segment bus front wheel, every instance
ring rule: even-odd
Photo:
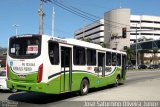
[[[80,86],[80,94],[82,95],[86,95],[88,93],[89,87],[89,83],[87,79],[83,79]]]

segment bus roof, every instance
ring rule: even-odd
[[[126,54],[126,52],[115,50],[110,49],[106,48],[104,48],[100,45],[92,43],[86,42],[87,41],[78,40],[71,38],[63,39],[56,37],[43,34],[44,35],[36,34],[25,34],[21,35],[13,36],[10,38],[19,37],[29,37],[38,36],[42,36],[43,38],[47,38],[47,39],[59,42],[63,44],[63,43],[73,45],[85,47],[99,50],[104,51],[118,52],[119,53]]]
[[[119,50],[114,50],[106,48],[103,48],[101,45],[97,44],[91,43],[84,41],[71,38],[63,39],[55,37],[51,37],[51,36],[49,37],[53,39],[54,41],[54,39],[58,40],[56,39],[60,40],[61,43],[65,42],[63,43],[73,45],[84,47],[95,49],[103,51],[108,51],[122,53],[122,54],[126,54],[126,52],[118,51]]]

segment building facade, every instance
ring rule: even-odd
[[[98,43],[103,43],[104,41],[104,19],[100,19],[100,20],[94,23],[88,25],[80,29],[75,32],[75,38],[80,40],[88,38],[90,38],[93,42]]]
[[[136,28],[138,30],[137,35],[137,39],[138,37],[139,41],[143,40],[142,41],[146,39],[147,40],[155,40],[160,39],[160,16],[156,16],[142,15],[131,15],[130,20],[131,20],[130,23],[130,28],[132,32],[130,32],[130,40],[132,43],[135,42],[136,38],[136,34],[135,32]]]
[[[114,9],[108,12],[104,13],[104,20],[105,24],[104,29],[105,27],[104,34],[105,34],[104,39],[104,43],[109,43],[110,47],[108,48],[119,50],[124,50],[124,47],[130,47],[130,34],[128,31],[126,35],[127,35],[126,38],[123,38],[122,35],[122,28],[126,28],[129,32],[130,28],[130,9],[127,9],[123,8],[121,9]]]
[[[108,12],[104,13],[104,17],[98,21],[96,22],[83,27],[82,28],[75,31],[75,38],[80,40],[89,38],[93,42],[100,43],[104,43],[108,45],[109,47],[110,48],[120,50],[124,50],[124,47],[130,47],[130,43],[134,43],[136,41],[136,37],[138,41],[153,40],[160,39],[160,16],[139,15],[131,15],[131,10],[126,8],[120,8],[118,9],[114,9]],[[123,38],[122,35],[122,28],[127,28],[127,34],[126,38]],[[137,34],[136,32],[137,29]]]

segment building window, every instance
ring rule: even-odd
[[[141,35],[155,35],[152,33],[141,33]]]
[[[135,33],[130,33],[130,35],[135,35],[137,34]],[[138,33],[137,33],[138,36],[140,34]]]
[[[93,30],[102,26],[103,26],[105,25],[102,24],[98,25],[89,29],[85,29],[85,27],[83,31],[75,35],[76,36],[77,36],[86,32]]]
[[[90,34],[86,35],[83,37],[80,37],[80,39],[83,39],[85,37],[90,37],[90,36],[100,33],[105,31],[103,30],[99,30],[101,31],[94,32]],[[94,37],[93,39],[95,39]]]
[[[142,20],[141,23],[153,23],[153,21]]]
[[[91,49],[87,49],[87,65],[96,65],[96,50]]]
[[[153,34],[156,36],[160,36],[160,34]]]
[[[156,24],[160,24],[160,22],[156,21],[153,22]]]
[[[160,30],[160,28],[154,28],[154,30]]]
[[[152,31],[153,27],[141,27],[141,29],[151,29]]]
[[[50,61],[52,65],[58,65],[59,63],[59,44],[55,42],[49,41],[49,46],[47,47],[49,47],[48,51],[50,52],[48,52]]]
[[[130,27],[130,29],[140,29],[140,27]]]
[[[133,20],[129,22],[133,23],[140,23],[140,21],[136,21]]]
[[[86,64],[85,55],[85,48],[76,46],[74,46],[73,49],[73,56],[74,58],[73,59],[74,65],[85,65]]]

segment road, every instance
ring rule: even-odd
[[[14,93],[0,91],[0,101],[2,101],[2,104],[11,103],[18,104],[18,107],[21,107],[23,104],[23,107],[65,107],[75,107],[75,105],[78,107],[78,105],[81,106],[87,106],[87,105],[86,101],[92,102],[88,106],[96,106],[93,101],[155,101],[160,101],[160,90],[159,92],[160,87],[159,82],[160,84],[160,70],[155,70],[157,71],[144,71],[138,72],[140,71],[132,72],[127,72],[127,80],[125,84],[118,87],[111,87],[109,86],[98,89],[91,89],[88,95],[84,96],[79,96],[78,94],[74,93],[69,93],[58,95],[51,95],[29,92],[31,93],[24,92]],[[159,102],[159,106],[160,106],[160,102]]]

